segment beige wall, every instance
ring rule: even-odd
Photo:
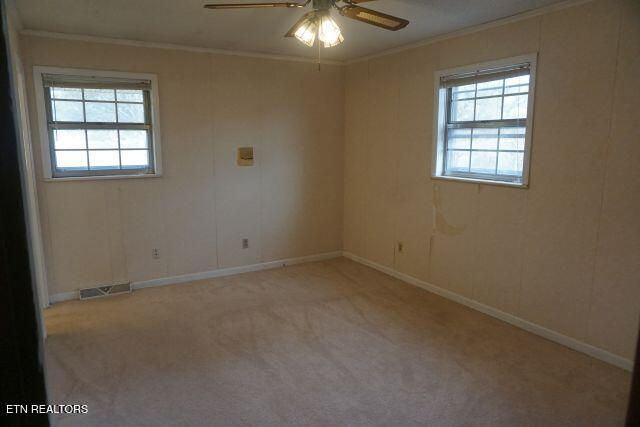
[[[100,44],[26,36],[22,38],[23,60],[27,73],[33,137],[37,156],[38,190],[45,245],[50,295],[74,290],[78,288],[122,280],[140,281],[339,250],[342,244],[343,186],[343,67],[325,65],[320,73],[314,64],[225,56],[194,52]],[[154,73],[158,74],[164,176],[157,178],[67,182],[43,182],[31,66],[40,65]],[[236,167],[236,147],[254,145],[257,164],[253,167]],[[241,238],[249,238],[250,249],[241,249]],[[152,248],[160,249],[160,260],[152,259]]]
[[[346,120],[344,250],[629,359],[633,357],[640,308],[640,103],[640,4],[635,0],[603,0],[585,4],[348,66],[346,78]],[[519,189],[430,179],[434,98],[433,77],[436,70],[534,52],[539,52],[533,136],[530,189]],[[395,252],[396,242],[404,243],[403,253]]]
[[[39,197],[51,294],[118,280],[139,281],[338,250],[342,247],[347,251],[626,358],[632,357],[640,307],[640,116],[639,106],[640,9],[636,0],[601,0],[347,66],[325,66],[320,74],[312,64],[265,60],[180,51],[58,40],[29,36],[21,38],[29,91]],[[30,69],[34,64],[158,73],[165,176],[160,178],[103,181],[47,182],[42,181]],[[436,70],[539,51],[530,189],[519,189],[430,179],[433,108],[433,75]],[[257,164],[251,168],[235,167],[235,148],[246,145],[256,146]],[[153,261],[150,249],[159,247],[162,258]],[[250,238],[251,249],[241,250],[241,238]],[[397,241],[405,244],[402,254],[395,251]]]

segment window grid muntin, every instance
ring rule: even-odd
[[[525,139],[525,133],[515,133],[503,135],[503,129],[508,128],[504,126],[499,128],[488,128],[491,129],[495,129],[498,131],[496,135],[496,149],[484,148],[474,148],[473,143],[474,139],[473,134],[473,129],[480,129],[480,127],[472,128],[462,128],[471,130],[469,138],[469,148],[447,148],[445,159],[448,159],[448,152],[464,152],[469,153],[469,157],[468,172],[465,172],[457,170],[449,170],[447,174],[454,175],[460,174],[471,175],[481,175],[501,177],[508,177],[510,181],[514,178],[518,177],[518,175],[499,173],[498,169],[500,160],[500,153],[512,153],[524,155],[524,142],[522,149],[504,149],[500,147],[504,139]],[[479,172],[471,172],[472,152],[479,152],[496,153],[496,159],[494,173],[492,174],[486,174]],[[520,125],[517,129],[527,129],[521,126]],[[516,127],[511,128],[516,129]]]
[[[524,140],[526,136],[526,127],[522,125],[518,126],[505,126],[504,124],[499,127],[465,127],[461,129],[471,129],[469,145],[469,149],[459,148],[449,148],[449,129],[445,129],[446,137],[446,145],[444,158],[445,166],[445,175],[450,176],[458,176],[472,178],[497,179],[502,181],[519,182],[522,180],[522,175],[518,175],[498,173],[500,157],[500,153],[512,153],[521,154],[524,160],[525,149],[524,142],[522,150],[514,149],[501,149],[500,145],[503,139],[520,139]],[[473,152],[487,152],[496,154],[496,160],[493,174],[489,174],[471,171],[472,156]],[[474,141],[473,130],[482,128],[495,129],[498,131],[496,135],[496,149],[474,148],[473,145]],[[449,152],[469,152],[469,158],[467,171],[462,171],[454,169],[450,169],[447,164],[449,156]],[[502,128],[515,128],[523,129],[524,133],[502,135]]]
[[[479,82],[462,84],[458,86],[453,85],[446,88],[446,102],[444,136],[443,174],[447,176],[518,183],[523,182],[525,170],[526,134],[527,130],[528,106],[530,91],[531,79],[526,83],[519,83],[514,85],[506,86],[507,77],[503,77],[501,95],[478,97],[478,86]],[[501,120],[475,120],[477,113],[477,99],[501,98]],[[504,119],[504,98],[512,96],[520,96],[527,95],[527,117],[514,119]],[[484,173],[471,171],[471,165],[473,152],[489,152],[496,153],[495,168],[493,174]],[[498,170],[500,158],[500,153],[509,153],[514,152],[522,155],[522,168],[519,175],[498,174]],[[498,129],[496,150],[488,149],[473,149],[474,132],[476,128]],[[523,132],[515,139],[523,139],[523,150],[500,150],[501,136],[501,128],[511,128],[523,128]],[[473,121],[451,121],[453,101],[473,101]],[[469,149],[449,149],[450,129],[470,129]],[[451,151],[469,152],[469,159],[466,172],[457,170],[449,170],[449,155]],[[474,96],[470,98],[461,98],[453,99],[453,88],[467,86],[474,84]],[[505,94],[507,87],[520,89],[526,86],[526,91]],[[530,72],[522,75],[530,76]]]
[[[136,89],[142,92],[142,102],[118,100],[118,90],[131,90],[127,88],[111,88],[114,92],[114,100],[86,100],[85,95],[85,89],[91,89],[78,84],[75,88],[81,90],[81,99],[59,98],[52,98],[52,92],[57,86],[53,85],[44,87],[46,117],[50,143],[49,147],[51,162],[52,174],[53,178],[70,177],[101,176],[134,175],[155,174],[153,135],[151,119],[150,99],[150,91],[146,89]],[[90,151],[115,151],[115,148],[99,149],[89,149],[88,131],[94,129],[117,130],[119,168],[91,168]],[[70,101],[82,103],[83,117],[83,122],[59,121],[53,121],[53,101]],[[86,122],[86,102],[101,102],[115,104],[116,122]],[[56,149],[54,131],[58,129],[84,130],[85,149]],[[58,168],[56,151],[86,151],[87,169]],[[120,130],[145,130],[147,148],[133,148],[121,149]],[[144,118],[144,123],[118,122],[118,104],[135,104],[143,106]],[[122,168],[122,150],[127,151],[147,151],[147,166],[138,168]]]

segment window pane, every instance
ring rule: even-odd
[[[527,118],[527,107],[528,95],[522,95],[508,96],[504,98],[504,106],[503,119],[510,119]]]
[[[501,120],[502,98],[500,97],[491,98],[481,99],[476,100],[476,111],[475,120]]]
[[[118,103],[118,121],[122,123],[144,123],[144,108],[143,104],[122,104]]]
[[[73,99],[82,100],[82,90],[79,88],[52,88],[51,95],[52,98],[63,99]]]
[[[96,100],[115,101],[115,96],[113,89],[84,89],[84,94],[85,100]]]
[[[143,102],[143,95],[142,90],[127,90],[117,89],[117,97],[118,101],[139,102]]]
[[[447,172],[469,172],[469,159],[470,151],[461,151],[449,150],[447,153]]]
[[[499,146],[500,150],[524,150],[525,127],[522,127],[512,128],[500,128],[500,142]]]
[[[54,140],[54,145],[55,149],[86,149],[85,138],[85,130],[53,130]]]
[[[474,150],[481,149],[485,149],[496,150],[498,143],[498,134],[499,130],[494,128],[477,128],[473,130],[473,142],[472,146]]]
[[[85,104],[86,122],[116,122],[115,109],[115,103],[106,103],[86,102]]]
[[[117,130],[88,130],[87,133],[88,140],[88,144],[89,148],[97,149],[112,148],[118,148],[118,139]]]
[[[53,121],[68,122],[84,122],[83,111],[82,102],[72,101],[52,101],[52,111]]]
[[[525,75],[511,78],[505,80],[505,94],[521,93],[525,93],[529,91],[529,87],[530,75]]]
[[[495,152],[473,151],[471,154],[471,166],[470,171],[476,173],[491,174],[495,174],[496,163],[497,157],[497,153]]]
[[[502,96],[503,80],[503,79],[486,82],[478,83],[477,88],[477,97],[498,96]]]
[[[471,149],[471,129],[450,129],[448,132],[448,149]]]
[[[460,86],[452,88],[452,96],[453,100],[472,98],[475,98],[475,94],[476,84],[472,84],[470,85]]]
[[[498,174],[507,175],[521,176],[523,169],[523,153],[500,152],[498,159]]]
[[[89,159],[90,169],[119,169],[119,154],[118,150],[101,150],[99,151],[89,151]]]
[[[121,150],[122,168],[144,168],[148,167],[149,161],[149,155],[147,150]]]
[[[466,100],[464,101],[453,101],[451,104],[451,121],[455,122],[460,121],[474,121],[474,100]]]
[[[120,147],[124,149],[127,148],[147,148],[147,131],[141,130],[120,130]]]
[[[56,160],[56,164],[57,168],[61,169],[82,170],[87,170],[87,152],[83,150],[84,151],[55,151]]]

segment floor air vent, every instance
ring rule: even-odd
[[[119,283],[119,284],[99,286],[98,287],[81,289],[79,292],[81,300],[89,299],[120,294],[127,293],[131,293],[131,287],[130,283]]]

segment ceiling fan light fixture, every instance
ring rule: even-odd
[[[315,40],[317,31],[317,22],[313,19],[306,19],[295,32],[294,35],[299,41],[310,47],[314,45]]]
[[[344,17],[392,31],[396,31],[404,28],[410,24],[408,20],[358,6],[358,4],[375,0],[296,0],[294,1],[283,1],[248,3],[221,3],[205,4],[204,7],[208,9],[239,9],[262,8],[304,8],[311,4],[312,10],[302,16],[285,34],[286,38],[295,37],[301,42],[310,47],[314,46],[317,37],[318,39],[318,55],[320,56],[321,43],[327,48],[335,46],[343,42],[344,38],[339,27],[330,15],[330,10],[335,9]],[[338,5],[341,1],[345,5]]]
[[[344,41],[344,38],[339,27],[331,17],[328,13],[321,15],[320,19],[320,23],[318,31],[318,36],[319,40],[323,42],[325,48],[336,46]]]

